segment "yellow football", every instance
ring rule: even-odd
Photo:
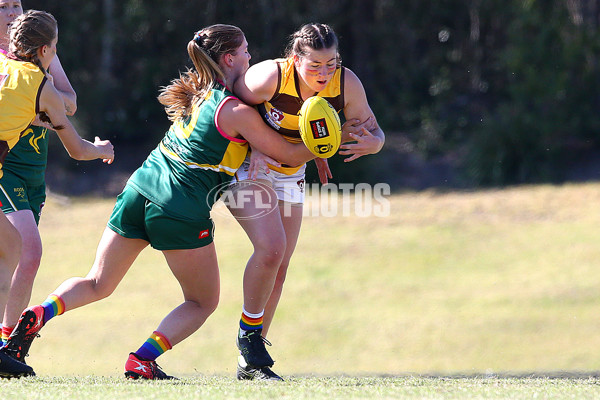
[[[337,152],[341,142],[341,125],[339,115],[330,103],[322,97],[314,96],[309,98],[304,102],[299,114],[299,129],[302,140],[308,149],[316,156],[322,158],[329,158]]]

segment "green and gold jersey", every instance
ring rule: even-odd
[[[185,119],[174,123],[158,146],[151,153],[141,167],[134,172],[127,183],[145,197],[162,208],[171,215],[192,220],[208,218],[210,209],[231,180],[233,176],[242,163],[247,153],[248,145],[245,140],[230,137],[218,127],[217,119],[220,109],[226,101],[235,98],[224,86],[219,84],[211,90],[201,104],[193,107],[192,113]]]
[[[39,110],[39,97],[46,78],[45,73],[32,63],[19,61],[8,57],[4,51],[0,51],[0,178],[2,174],[1,168],[6,155],[14,146],[34,119],[36,114]]]
[[[4,164],[3,169],[11,172],[23,180],[27,185],[32,186],[42,185],[45,180],[45,173],[47,165],[48,149],[49,137],[50,135],[47,128],[33,125],[26,129],[21,138],[7,155]]]
[[[299,113],[303,103],[299,86],[299,78],[294,66],[293,58],[275,60],[279,71],[278,83],[273,98],[258,105],[258,110],[265,122],[282,135],[287,140],[293,143],[301,143],[302,141],[299,131]],[[338,113],[344,108],[344,67],[338,67],[334,75],[324,90],[315,94],[328,100]],[[280,167],[269,166],[274,170],[289,175],[296,173],[300,168],[284,166]]]

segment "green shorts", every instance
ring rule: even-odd
[[[108,227],[120,235],[127,238],[142,239],[150,243],[153,248],[160,250],[193,249],[203,247],[213,242],[214,226],[212,219],[208,218],[194,221],[172,216],[165,210],[147,199],[130,186],[126,186],[123,192],[119,195],[108,223]]]
[[[4,174],[0,180],[0,202],[2,210],[5,214],[23,210],[31,210],[35,218],[36,224],[39,224],[42,209],[45,203],[46,197],[46,188],[45,183],[34,186],[30,186],[22,179],[8,170],[3,170]]]

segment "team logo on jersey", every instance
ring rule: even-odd
[[[201,239],[205,238],[209,236],[209,230],[207,229],[202,231],[201,231],[199,235],[199,239]]]
[[[38,146],[38,141],[45,138],[47,133],[47,129],[45,127],[42,131],[42,133],[38,136],[37,137],[33,134],[29,140],[29,142],[32,147],[37,154],[41,154],[39,144]],[[30,129],[25,133],[33,133],[34,130]]]
[[[271,126],[277,130],[279,130],[281,121],[285,118],[283,112],[273,107],[265,114],[266,119]]]
[[[283,112],[273,107],[269,112],[270,118],[274,121],[278,123],[282,121],[284,117],[284,116]]]

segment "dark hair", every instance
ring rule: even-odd
[[[57,21],[52,15],[44,11],[28,10],[27,12],[17,17],[12,23],[9,29],[10,44],[9,45],[9,52],[16,57],[21,60],[33,63],[39,67],[42,71],[45,71],[37,55],[37,50],[45,45],[50,45],[57,35]]]
[[[221,24],[217,24],[205,28],[195,33],[194,38],[188,42],[187,49],[190,58],[194,65],[194,70],[190,69],[171,82],[169,86],[162,88],[158,97],[159,102],[165,106],[165,110],[170,120],[175,121],[190,115],[193,104],[200,104],[206,95],[214,86],[215,82],[219,79],[224,80],[225,76],[219,65],[220,58],[226,54],[234,54],[244,41],[244,32],[236,26]]]
[[[337,50],[338,48],[338,40],[337,36],[333,30],[329,25],[318,23],[310,23],[304,25],[290,36],[290,40],[287,47],[286,53],[286,57],[296,56],[305,57],[309,50],[316,50],[329,49],[333,47]],[[342,61],[337,53],[338,64]]]

